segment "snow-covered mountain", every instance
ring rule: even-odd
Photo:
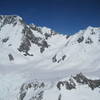
[[[93,27],[89,26],[88,28],[84,29],[73,35],[65,35],[58,33],[51,29],[46,27],[39,27],[33,24],[26,24],[26,23],[21,17],[14,15],[1,15],[0,18],[0,100],[64,100],[68,99],[71,100],[99,100],[100,96],[100,61],[100,28],[98,27]]]

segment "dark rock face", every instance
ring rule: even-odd
[[[23,40],[23,41],[18,49],[20,52],[23,52],[27,55],[29,55],[28,50],[29,52],[31,44],[29,40],[25,37]]]
[[[52,62],[57,62],[56,55],[52,58]]]
[[[20,89],[20,93],[19,100],[23,100],[26,95],[26,91],[24,89],[24,83]]]
[[[13,15],[9,16],[11,15],[1,15],[0,17],[0,21],[3,20],[3,22],[1,26],[1,27],[7,24],[13,24],[14,27],[17,23],[19,19],[20,23],[21,23],[25,22],[20,18],[17,17],[19,16]]]
[[[46,33],[43,33],[41,27],[39,27],[35,25],[29,25],[31,29],[36,31],[39,32],[39,33],[44,35],[45,36],[45,40],[46,40],[50,37],[54,35],[58,34],[58,33],[54,31],[51,29],[50,28],[50,33],[44,32]]]
[[[73,79],[69,79],[69,83],[68,81],[65,81],[65,83],[66,89],[71,90],[71,89],[75,89],[76,88],[76,84],[74,83]]]
[[[69,35],[67,35],[66,38],[67,39],[71,36]]]
[[[65,60],[66,56],[67,55],[63,55],[58,61],[57,59],[57,63],[58,63]]]
[[[16,16],[11,17],[13,16],[6,16],[8,17],[4,16],[3,15],[4,19],[4,23],[2,24],[10,24],[15,22],[16,20]]]
[[[96,34],[92,28],[90,35],[91,34],[92,35]]]
[[[64,82],[60,81],[57,83],[57,87],[60,91],[61,90],[61,86],[64,86]]]
[[[62,61],[64,61],[66,57],[66,55],[64,55],[59,59],[55,58],[58,56],[56,55],[55,54],[52,58],[52,62],[57,63],[55,62],[60,63]]]
[[[29,54],[28,51],[30,50],[31,44],[32,43],[40,47],[40,51],[42,54],[46,47],[47,49],[49,46],[47,42],[45,41],[47,40],[45,40],[40,37],[38,37],[34,36],[34,34],[31,30],[31,28],[26,25],[25,24],[23,31],[22,30],[23,36],[22,42],[19,48],[17,49],[21,52],[24,52],[26,56],[28,56],[26,55],[32,56],[32,54]]]
[[[46,48],[50,47],[49,46],[48,43],[44,40],[43,40],[40,45],[41,45],[40,50],[40,51],[42,54],[45,49]]]
[[[47,33],[45,33],[45,37],[47,40],[50,36],[51,38],[51,35]]]
[[[1,17],[0,15],[0,22],[3,18],[2,15]]]
[[[42,46],[40,49],[41,54],[42,52],[43,54],[44,49],[45,50]]]
[[[87,84],[92,90],[98,87],[100,87],[100,80],[93,80],[89,79],[86,77],[81,73],[79,74],[78,74],[74,77],[73,77],[76,81],[78,83],[83,84]]]
[[[35,25],[29,25],[31,29],[36,31],[42,34],[41,28]]]
[[[64,86],[66,86],[64,87],[68,90],[75,89],[76,88],[76,84],[74,83],[73,79],[69,79],[68,81],[61,81],[57,83],[57,87],[60,91],[61,89],[61,87]]]
[[[81,37],[77,40],[79,44],[80,43],[84,40],[84,39],[83,35],[82,37]]]
[[[15,58],[11,55],[13,54],[9,54],[8,56],[10,61],[13,61],[14,59]]]
[[[62,58],[62,60],[65,60],[66,56],[65,54]]]
[[[9,37],[5,37],[7,38],[2,39],[2,43],[6,43],[9,39]]]
[[[51,31],[50,34],[46,33],[43,35],[45,35],[45,39],[49,39],[48,38],[57,34],[59,33],[54,32],[56,31],[50,30]]]
[[[87,85],[93,90],[98,87],[99,89],[100,87],[100,80],[93,80],[89,79],[86,77],[81,73],[77,74],[76,76],[74,76],[67,81],[66,80],[64,81],[60,81],[57,83],[57,87],[60,91],[61,89],[62,88],[60,87],[65,86],[66,89],[69,90],[77,88],[76,86],[76,82],[77,83],[81,85]]]
[[[87,44],[92,44],[93,43],[92,39],[88,37],[85,42]]]
[[[45,86],[46,85],[42,82],[35,81],[37,82],[31,82],[27,84],[23,84],[20,89],[20,94],[19,92],[20,95],[18,100],[24,100],[25,96],[26,96],[29,89],[33,89],[34,91],[33,96],[29,99],[32,100],[42,100],[43,98],[43,93],[44,93],[43,89]],[[39,90],[38,94],[36,91]],[[37,93],[34,95],[35,91]]]
[[[44,91],[39,92],[36,96],[33,96],[31,100],[42,100],[43,99],[43,95]]]
[[[61,100],[61,93],[58,98],[58,100]]]

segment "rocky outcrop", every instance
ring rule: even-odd
[[[91,38],[89,37],[88,37],[85,42],[87,44],[92,44],[93,42]]]
[[[32,94],[33,94],[30,98],[29,100],[42,100],[43,99],[43,95],[45,86],[45,83],[43,82],[35,81],[33,82],[25,83],[21,86],[20,91],[19,95],[20,93],[19,98],[19,100],[24,100],[24,99],[27,95],[27,94],[30,89],[34,91],[33,92]]]
[[[28,50],[29,51],[31,47],[31,45],[32,43],[40,47],[40,51],[42,54],[46,47],[47,49],[49,47],[49,45],[46,41],[46,40],[40,37],[36,37],[32,31],[31,28],[26,25],[25,24],[23,31],[22,30],[23,36],[22,42],[19,48],[17,49],[21,52],[22,52],[26,53],[24,54],[25,56],[30,55],[28,56],[33,56],[33,54],[29,54]]]
[[[71,78],[65,79],[63,81],[60,80],[60,81],[57,82],[56,87],[58,89],[58,93],[60,94],[58,95],[58,100],[62,100],[62,96],[63,94],[60,92],[62,90],[63,87],[64,89],[69,91],[73,89],[77,89],[79,85],[80,86],[80,85],[83,86],[83,85],[87,85],[89,88],[91,88],[91,91],[94,90],[95,88],[100,88],[100,80],[93,80],[86,77],[82,73],[77,74],[76,76],[71,76]],[[47,87],[47,84],[48,84],[48,86],[49,86],[49,84],[51,84],[51,83],[46,83],[44,82],[43,81],[41,82],[41,81],[32,81],[32,82],[25,83],[21,86],[21,88],[20,88],[20,93],[19,93],[20,95],[19,95],[19,99],[18,100],[24,100],[25,99],[26,100],[26,97],[29,96],[29,91],[31,90],[31,93],[32,94],[31,97],[28,97],[28,100],[43,100],[45,94],[45,90],[47,90],[48,91],[48,87]],[[52,86],[55,86],[53,83]],[[51,89],[51,87],[49,87]],[[55,87],[52,87],[55,88]]]
[[[69,79],[64,81],[60,81],[57,83],[57,87],[60,91],[63,86],[68,90],[74,89],[77,88],[77,84],[84,85],[88,85],[88,87],[89,87],[93,90],[96,88],[100,88],[100,79],[98,80],[93,80],[86,77],[81,73],[80,73],[75,76],[73,76]]]
[[[81,73],[79,74],[78,74],[74,77],[73,77],[76,81],[78,83],[85,85],[87,85],[93,90],[98,87],[100,88],[100,79],[98,80],[93,80],[86,77]]]
[[[8,55],[10,61],[13,61],[14,59],[13,55],[11,54]]]
[[[66,56],[67,55],[63,55],[60,59],[57,59],[57,54],[52,57],[52,62],[54,63],[58,62],[56,63],[60,63],[60,62],[65,60]]]
[[[78,37],[78,41],[77,39],[78,43],[79,43],[83,42],[84,38],[82,35],[79,39]]]

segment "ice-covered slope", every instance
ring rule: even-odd
[[[15,15],[1,15],[0,18],[0,79],[1,77],[0,84],[0,100],[49,100],[50,97],[52,97],[52,100],[66,100],[67,96],[70,100],[72,100],[75,98],[70,98],[71,95],[76,96],[80,93],[81,93],[80,98],[76,97],[77,100],[88,100],[92,95],[92,100],[93,98],[97,98],[96,100],[99,100],[98,97],[100,94],[97,90],[93,91],[87,88],[85,88],[82,84],[82,89],[79,85],[76,90],[72,90],[65,94],[66,90],[60,90],[61,94],[59,94],[59,90],[58,92],[56,85],[58,81],[62,79],[81,72],[90,77],[100,77],[100,61],[99,63],[100,57],[100,28],[98,27],[90,27],[90,26],[86,29],[80,31],[74,35],[69,36],[67,35],[60,34],[49,28],[45,27],[39,27],[33,24],[26,24],[24,20],[20,17]],[[38,86],[35,92],[34,86],[32,89],[27,89],[30,91],[25,90],[24,92],[23,88],[24,84],[25,84],[33,82],[32,84],[34,85],[38,84],[39,85],[39,89]],[[45,96],[40,99],[39,99],[35,96],[42,96],[45,90],[46,91],[47,91]],[[46,85],[45,89],[43,85],[41,88],[41,82],[44,82]],[[90,95],[85,95],[86,90]],[[61,99],[61,95],[65,95],[62,97]],[[97,93],[97,95],[94,94]],[[3,93],[4,90],[4,95]]]

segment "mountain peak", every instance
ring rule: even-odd
[[[92,26],[88,26],[87,29],[91,29],[96,28]]]
[[[7,18],[11,19],[11,18],[19,20],[23,20],[21,19],[23,18],[17,15],[0,15],[0,20],[4,19],[2,18]]]
[[[14,25],[18,23],[18,22],[22,23],[23,21],[23,20],[20,16],[14,15],[0,15],[0,22],[2,26],[8,24],[14,24]]]

